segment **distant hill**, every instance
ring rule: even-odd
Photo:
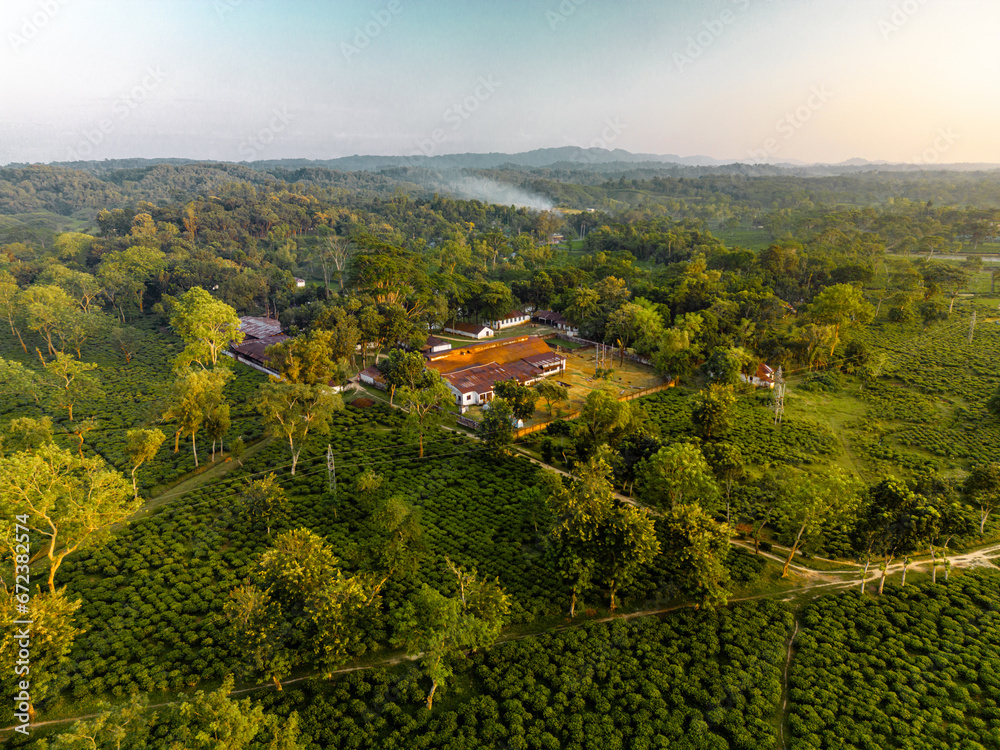
[[[403,168],[418,168],[444,172],[455,170],[483,170],[503,168],[535,169],[553,168],[600,172],[606,174],[611,171],[625,172],[637,168],[656,170],[668,169],[674,176],[687,169],[695,169],[688,176],[712,173],[755,175],[786,173],[801,176],[826,176],[848,174],[875,170],[901,172],[938,171],[968,172],[1000,170],[1000,164],[982,163],[935,164],[898,164],[854,158],[836,164],[808,163],[792,160],[765,160],[760,162],[749,159],[722,160],[703,155],[685,156],[666,154],[633,153],[622,149],[566,147],[540,149],[512,154],[494,152],[433,155],[357,155],[327,159],[282,159],[239,163],[240,167],[268,173],[281,170],[293,172],[320,168],[341,172],[374,172]],[[141,170],[160,165],[183,166],[209,164],[204,161],[180,158],[142,159],[137,158],[96,161],[58,162],[50,165],[78,170],[100,176],[124,170]],[[20,168],[28,165],[12,164],[6,168]],[[219,163],[213,163],[215,169],[226,169]],[[231,169],[235,163],[224,163]]]

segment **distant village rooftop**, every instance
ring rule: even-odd
[[[282,335],[282,330],[280,322],[276,319],[270,318],[246,316],[240,318],[240,330],[244,332],[247,339],[260,339],[272,337],[278,335]]]

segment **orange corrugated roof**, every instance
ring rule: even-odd
[[[435,370],[442,374],[455,372],[463,369],[492,363],[502,365],[540,354],[552,354],[552,351],[544,340],[536,336],[523,336],[514,338],[455,349],[428,357],[427,367]]]

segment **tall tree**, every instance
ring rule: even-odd
[[[624,364],[625,351],[635,342],[642,342],[647,345],[643,348],[647,351],[651,349],[650,342],[658,340],[663,331],[662,320],[657,312],[647,303],[646,307],[637,302],[630,302],[625,304],[609,316],[605,328],[605,335],[618,345],[620,350],[620,367]]]
[[[918,548],[924,535],[923,522],[927,519],[924,511],[925,499],[899,480],[889,477],[869,488],[866,507],[859,516],[855,534],[859,549],[866,561],[873,555],[882,558],[879,594],[883,592],[890,564],[898,555],[911,553]]]
[[[547,378],[536,385],[536,390],[540,398],[546,402],[548,412],[551,417],[553,405],[569,399],[569,389]]]
[[[333,413],[343,409],[343,401],[339,394],[335,394],[325,387],[300,384],[268,382],[261,385],[254,405],[261,415],[269,432],[274,436],[283,438],[288,442],[292,459],[291,474],[294,475],[304,441],[310,432],[314,434],[327,434]]]
[[[795,536],[782,570],[782,578],[787,577],[788,571],[795,554],[806,539],[838,522],[849,523],[853,521],[859,507],[859,488],[853,479],[842,471],[837,470],[822,475],[807,475],[790,478],[781,485],[778,509],[788,521]]]
[[[334,334],[328,331],[315,329],[306,334],[297,336],[267,347],[266,352],[270,364],[286,382],[312,385],[327,385],[332,380],[341,380],[343,373],[334,358],[331,343]]]
[[[454,396],[448,385],[438,373],[428,370],[421,387],[413,389],[406,385],[399,389],[401,404],[408,413],[407,421],[417,430],[419,437],[419,457],[424,458],[424,433],[444,416],[446,406],[454,401]]]
[[[266,526],[267,533],[270,537],[272,524],[283,519],[289,507],[289,501],[283,489],[272,472],[259,479],[252,480],[244,484],[241,495],[241,500],[244,514],[253,522],[258,520]]]
[[[196,468],[199,464],[197,449],[196,436],[209,414],[222,405],[225,399],[223,391],[224,386],[232,376],[232,370],[203,370],[184,371],[175,381],[172,391],[171,403],[163,416],[163,420],[176,422],[174,453],[179,450],[179,440],[181,435],[191,435],[192,447]]]
[[[373,483],[366,484],[359,481],[359,489],[366,486],[372,487],[370,494],[375,495],[370,513],[364,524],[365,540],[362,545],[362,556],[373,580],[372,593],[377,594],[393,575],[409,576],[417,572],[423,551],[422,532],[419,517],[419,511],[410,506],[401,495],[389,493],[380,475],[375,475]]]
[[[165,254],[157,248],[136,244],[121,250],[112,251],[104,255],[98,268],[97,274],[102,283],[105,294],[114,307],[118,309],[120,320],[125,321],[125,302],[134,302],[140,313],[144,311],[144,299],[147,283],[155,277],[165,266]]]
[[[60,322],[69,310],[73,309],[74,303],[64,290],[54,285],[35,285],[28,288],[23,294],[19,295],[19,302],[23,307],[23,311],[28,328],[38,333],[46,342],[48,354],[53,356],[56,352],[53,340]]]
[[[186,346],[177,359],[177,366],[184,367],[196,362],[204,368],[216,365],[219,357],[229,344],[242,342],[245,335],[240,329],[240,321],[234,309],[228,305],[215,299],[201,287],[193,287],[178,298],[170,318],[170,325],[184,341]]]
[[[979,529],[981,536],[985,531],[985,525],[991,514],[1000,504],[1000,462],[994,462],[974,465],[963,486],[964,493],[967,499],[978,509],[980,518]]]
[[[2,607],[0,614],[0,658],[7,667],[0,682],[6,689],[7,695],[14,696],[19,692],[18,684],[22,678],[30,682],[29,716],[34,719],[36,703],[48,698],[56,686],[60,672],[69,661],[69,654],[75,639],[82,631],[73,620],[82,602],[69,597],[64,590],[33,593],[30,599],[30,671],[21,675],[15,674],[15,667],[19,662],[18,654],[25,645],[17,639],[18,632],[24,628],[13,621],[26,619],[17,614],[17,598],[12,587],[0,600]]]
[[[861,289],[849,284],[837,284],[824,288],[813,300],[808,309],[809,317],[819,323],[833,326],[833,339],[829,355],[832,356],[842,330],[854,324],[861,324],[869,322],[874,318],[874,308],[865,300]]]
[[[729,575],[724,563],[729,550],[729,540],[733,532],[729,525],[715,521],[707,511],[699,505],[690,503],[680,503],[667,510],[663,524],[663,552],[677,576],[682,588],[700,597],[702,605],[709,607],[726,604],[728,598]]]
[[[0,271],[0,312],[7,319],[12,335],[16,336],[24,352],[27,353],[27,347],[22,338],[20,329],[24,316],[24,309],[19,300],[21,293],[18,283],[8,271]]]
[[[116,327],[111,330],[109,337],[111,342],[122,354],[125,358],[126,364],[130,364],[131,361],[145,343],[142,335],[136,328],[130,327]]]
[[[213,464],[216,459],[216,445],[218,441],[220,454],[224,451],[224,438],[231,426],[231,413],[230,404],[221,399],[213,403],[205,415],[204,422],[206,437],[212,440],[212,453],[211,457]]]
[[[126,520],[141,504],[128,494],[129,484],[120,473],[109,468],[101,457],[78,458],[69,451],[48,443],[32,453],[17,453],[0,460],[0,501],[2,505],[4,524],[12,527],[14,516],[28,514],[28,527],[44,540],[32,557],[31,562],[45,556],[49,562],[48,583],[50,591],[55,591],[55,575],[65,557],[86,545],[95,543],[104,537],[112,525]]]
[[[714,383],[722,385],[737,385],[740,381],[740,374],[753,360],[752,354],[745,349],[737,347],[717,347],[704,365]]]
[[[726,523],[732,523],[731,510],[732,489],[735,481],[741,478],[745,472],[745,459],[737,444],[720,442],[704,447],[703,452],[717,480],[724,490],[726,506]]]
[[[423,356],[418,352],[405,352],[400,349],[393,349],[388,356],[378,363],[378,369],[390,390],[390,405],[392,405],[396,389],[405,386],[412,391],[423,385],[425,381],[425,364]]]
[[[51,361],[43,362],[48,379],[52,402],[56,407],[68,409],[68,419],[72,422],[74,406],[82,399],[99,395],[101,390],[95,378],[86,374],[97,369],[97,364],[80,362],[70,354],[57,352]]]
[[[53,425],[51,417],[44,417],[37,419],[30,417],[21,417],[11,420],[8,426],[3,447],[10,451],[33,451],[45,444],[52,442],[53,434]]]
[[[695,396],[692,414],[692,420],[698,432],[703,439],[708,440],[717,439],[728,434],[732,426],[736,405],[736,397],[731,385],[711,384],[708,389],[702,390]]]
[[[589,393],[584,404],[578,424],[578,429],[583,438],[584,446],[589,453],[603,445],[615,445],[638,425],[636,410],[630,402],[620,401],[610,392],[596,390]]]
[[[126,432],[126,439],[125,452],[132,466],[131,475],[134,497],[138,499],[137,479],[136,475],[138,470],[143,464],[153,460],[166,438],[165,434],[160,429],[134,429]]]
[[[485,413],[480,425],[480,432],[483,440],[492,453],[499,455],[506,454],[514,439],[513,409],[505,399],[497,398],[489,403],[489,408]]]
[[[264,747],[274,750],[303,750],[306,746],[300,739],[297,713],[293,712],[286,718],[266,714],[261,703],[254,704],[248,697],[238,701],[230,697],[234,687],[233,677],[227,676],[219,688],[210,694],[200,690],[191,698],[170,709],[167,720],[172,730],[168,736],[168,750],[248,750],[252,748]]]
[[[681,504],[697,504],[712,513],[718,505],[719,489],[711,469],[700,449],[691,443],[676,443],[663,447],[637,467],[637,481],[639,498],[645,503],[661,509],[669,509]]]
[[[617,608],[616,596],[620,587],[630,585],[638,572],[650,564],[659,553],[660,547],[652,518],[647,510],[622,503],[616,503],[612,512],[601,530],[601,557],[599,562],[604,580],[608,583],[610,600],[609,608],[612,612]]]
[[[42,390],[43,382],[37,372],[15,361],[0,358],[0,393],[13,401],[19,398],[31,397],[35,402],[39,402],[39,394]]]
[[[453,564],[449,566],[458,579],[459,595],[449,598],[425,584],[416,595],[399,613],[396,632],[400,634],[397,643],[405,648],[408,654],[420,656],[420,663],[431,684],[426,701],[427,710],[431,710],[436,692],[453,673],[450,662],[464,650],[486,648],[495,642],[510,608],[510,599],[498,582],[479,580],[475,570],[467,572]]]
[[[514,418],[518,420],[529,420],[534,413],[536,404],[539,396],[536,392],[527,386],[519,384],[516,380],[497,381],[494,385],[494,391],[497,397],[505,400],[510,404]]]
[[[658,349],[653,356],[654,367],[661,376],[679,380],[690,377],[701,354],[701,347],[693,339],[693,333],[683,328],[674,327],[666,330],[660,340]]]
[[[558,475],[550,474],[546,503],[553,520],[550,535],[557,544],[558,562],[562,576],[571,586],[570,617],[574,617],[578,597],[588,588],[595,573],[600,555],[599,545],[603,528],[614,512],[614,497],[610,479],[611,469],[606,452],[591,458],[576,469],[577,481],[567,486]]]

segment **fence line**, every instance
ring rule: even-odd
[[[616,397],[618,401],[630,401],[642,397],[654,394],[672,388],[676,385],[677,380],[671,380],[670,382],[661,384]],[[537,424],[530,427],[526,427],[515,431],[514,436],[517,439],[543,430],[557,420],[550,420],[550,421]],[[578,411],[559,418],[563,421],[579,418],[582,413]]]
[[[611,345],[604,344],[568,334],[560,331],[554,335],[558,338],[575,343],[585,344],[585,348],[600,346],[608,347],[612,354],[612,358],[622,358],[622,348]],[[626,350],[624,353],[624,359],[647,366],[652,366],[652,360],[638,355],[630,353]]]

